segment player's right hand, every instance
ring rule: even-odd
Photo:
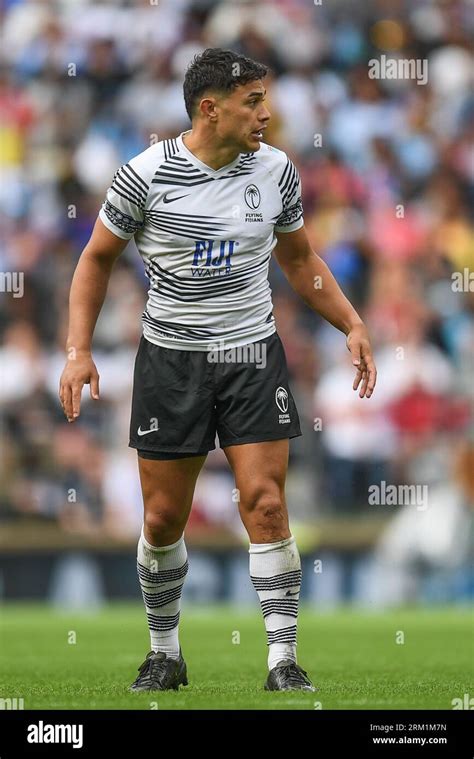
[[[60,378],[59,391],[59,396],[63,410],[68,422],[72,422],[79,417],[82,389],[85,384],[90,384],[90,394],[92,399],[99,399],[99,375],[91,355],[89,352],[77,352],[76,356],[67,360],[65,367]]]

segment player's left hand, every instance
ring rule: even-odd
[[[351,329],[347,336],[346,343],[352,357],[352,362],[356,369],[356,374],[353,385],[355,392],[360,386],[359,395],[360,399],[364,397],[370,398],[375,387],[377,375],[377,371],[375,365],[372,355],[370,340],[367,329],[364,324],[358,324]]]

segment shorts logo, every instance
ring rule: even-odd
[[[156,431],[155,429],[141,430],[141,427],[139,427],[137,431],[138,436],[142,436]]]
[[[282,413],[286,413],[288,410],[288,393],[285,388],[281,387],[277,388],[275,395],[275,400],[278,407],[282,412]]]
[[[282,413],[279,416],[279,424],[286,424],[290,423],[290,416],[288,412],[288,408],[289,398],[288,392],[284,387],[279,386],[275,393],[275,401],[278,408]]]
[[[159,430],[159,426],[158,419],[157,417],[152,417],[150,420],[150,425],[148,429],[142,430],[140,425],[137,431],[138,436],[143,436]]]

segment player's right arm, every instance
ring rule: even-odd
[[[90,384],[91,399],[99,399],[99,374],[92,358],[91,348],[93,332],[104,301],[111,272],[115,262],[129,241],[116,235],[107,228],[99,217],[96,222],[90,239],[79,259],[72,281],[69,300],[69,326],[66,346],[67,356],[66,364],[60,378],[59,395],[67,421],[72,422],[79,416],[82,389],[85,384]]]

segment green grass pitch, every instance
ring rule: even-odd
[[[183,605],[179,637],[188,669],[189,685],[176,692],[130,693],[126,691],[150,647],[143,605],[135,603],[108,605],[98,612],[85,615],[55,611],[39,604],[5,604],[0,611],[0,650],[1,686],[0,698],[24,698],[24,709],[311,709],[452,709],[452,700],[473,693],[473,619],[467,609],[407,609],[379,614],[347,609],[323,613],[301,606],[298,624],[298,660],[319,689],[316,693],[292,692],[271,693],[264,691],[267,651],[263,623],[258,606],[250,611],[224,605],[199,608]]]

